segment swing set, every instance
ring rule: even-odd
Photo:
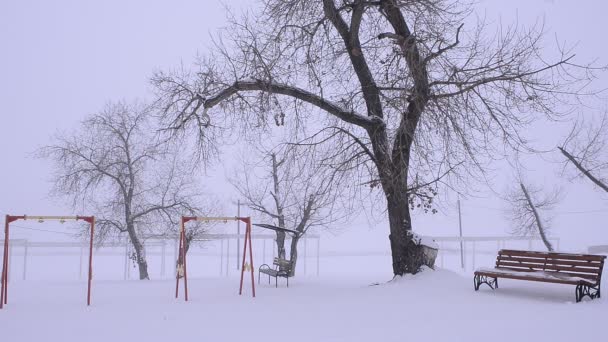
[[[186,256],[186,233],[185,226],[187,222],[192,221],[206,222],[217,221],[226,223],[229,221],[240,221],[244,222],[246,226],[245,237],[243,252],[240,282],[239,295],[242,295],[245,271],[250,271],[251,277],[252,297],[255,297],[255,290],[254,273],[251,232],[251,217],[208,217],[182,216],[180,228],[179,249],[179,254],[177,266],[176,279],[175,298],[179,298],[179,286],[180,278],[184,277],[184,297],[185,301],[188,301],[187,267]],[[246,262],[247,250],[249,250],[249,263]]]
[[[10,223],[19,220],[37,220],[40,224],[46,220],[54,220],[63,223],[67,221],[77,221],[81,220],[90,224],[89,259],[88,277],[87,298],[87,305],[91,304],[92,265],[93,249],[93,243],[95,220],[95,216],[34,216],[24,215],[20,216],[6,215],[5,220],[5,230],[4,239],[3,258],[0,295],[0,309],[2,309],[4,305],[8,303],[8,269],[9,247],[9,241]]]

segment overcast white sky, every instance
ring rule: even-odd
[[[50,166],[46,161],[33,159],[30,154],[38,147],[48,143],[55,132],[74,128],[86,115],[101,109],[106,102],[112,100],[143,98],[151,95],[148,80],[153,71],[189,63],[197,52],[203,54],[215,30],[223,24],[225,11],[221,2],[215,0],[137,1],[116,0],[94,1],[17,1],[3,0],[0,4],[0,144],[2,159],[0,173],[0,213],[23,214],[70,213],[70,209],[48,197]],[[520,0],[516,1],[480,1],[479,13],[508,24],[517,18],[521,24],[532,24],[539,18],[545,18],[548,34],[547,49],[554,48],[552,38],[577,45],[577,55],[580,61],[599,59],[599,63],[608,64],[605,34],[608,30],[605,17],[608,7],[605,1]],[[570,183],[556,177],[559,166],[541,160],[530,163],[533,179],[544,185],[562,184],[566,195],[558,210],[552,234],[560,237],[564,248],[580,249],[593,244],[608,244],[608,198],[593,189],[588,182]],[[481,193],[482,198],[463,200],[463,222],[466,235],[504,235],[509,225],[500,209],[505,206],[490,193]],[[372,249],[388,248],[386,224],[372,229],[357,219],[339,238],[328,238],[329,246]],[[453,208],[432,217],[416,215],[415,228],[422,233],[440,235],[453,235],[457,233],[457,217]],[[224,170],[219,165],[206,181],[212,191],[228,200],[235,197],[232,188],[223,181]],[[541,129],[538,133],[539,143],[551,146],[561,138]],[[497,172],[495,188],[500,191],[505,189],[506,172]],[[255,1],[222,1],[235,9],[251,6]],[[602,74],[596,88],[608,87],[608,74]]]

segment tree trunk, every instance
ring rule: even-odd
[[[139,273],[139,279],[142,280],[146,279],[149,280],[148,267],[147,262],[145,256],[144,246],[143,245],[137,236],[135,232],[135,226],[131,223],[127,223],[127,230],[132,244],[135,251],[135,260],[138,265]]]
[[[548,240],[545,234],[544,228],[541,221],[540,216],[535,206],[532,201],[526,188],[523,183],[520,183],[520,186],[525,196],[527,202],[534,215],[536,223],[541,239],[549,252],[553,251],[553,248],[551,244]]]
[[[286,255],[285,244],[285,239],[286,235],[285,232],[276,231],[276,236],[277,256],[282,259],[285,259]]]
[[[297,263],[298,256],[297,247],[300,237],[301,236],[294,236],[291,241],[290,254],[290,260],[292,264],[291,272],[290,275],[291,277],[295,276],[295,272]]]
[[[407,193],[404,191],[395,191],[386,193],[390,230],[389,238],[391,247],[393,271],[394,275],[415,274],[419,272],[421,268],[425,263],[425,256],[423,246],[416,243],[413,238],[412,229],[412,225]]]

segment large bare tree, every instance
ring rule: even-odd
[[[198,196],[196,185],[188,171],[184,169],[177,149],[167,145],[156,139],[150,108],[141,104],[110,103],[103,111],[86,119],[75,133],[58,135],[53,144],[40,149],[40,155],[53,161],[55,169],[53,180],[55,194],[70,197],[75,208],[85,208],[88,212],[93,211],[98,218],[96,227],[98,234],[97,238],[102,240],[126,233],[134,251],[133,259],[138,265],[140,279],[149,279],[144,243],[145,235],[166,235],[169,231],[176,235],[180,214],[195,214],[198,210],[194,203]]]
[[[566,165],[571,164],[577,169],[576,174],[586,178],[603,191],[608,192],[608,114],[605,113],[600,117],[586,121],[581,120],[576,123],[568,136],[563,143],[558,149],[566,159]]]
[[[289,251],[289,259],[292,263],[291,276],[295,275],[298,255],[298,241],[311,227],[326,228],[343,218],[349,211],[345,204],[339,183],[343,180],[342,173],[337,173],[325,167],[318,165],[320,158],[315,155],[320,152],[315,149],[306,148],[298,144],[287,144],[262,153],[261,162],[247,162],[242,165],[242,172],[238,172],[236,177],[230,180],[239,192],[246,200],[249,207],[260,215],[261,219],[265,222],[271,222],[278,227],[295,231],[291,236],[291,243]],[[277,230],[276,237],[277,255],[281,258],[286,259],[285,239],[287,235],[285,231]]]
[[[167,127],[176,131],[193,128],[199,135],[201,144],[215,144],[227,127],[240,135],[261,132],[269,125],[291,121],[319,128],[333,127],[337,135],[351,140],[350,148],[336,151],[338,159],[349,164],[364,179],[352,179],[352,185],[364,185],[380,190],[388,216],[393,270],[395,275],[418,272],[424,261],[423,252],[414,236],[410,209],[428,201],[434,191],[420,191],[437,182],[453,184],[466,180],[468,175],[479,172],[492,159],[510,149],[528,149],[523,129],[536,119],[552,119],[560,115],[561,105],[585,93],[585,86],[593,77],[589,67],[575,65],[572,53],[560,48],[549,57],[542,55],[543,25],[526,28],[517,26],[492,28],[476,18],[474,8],[468,2],[455,0],[259,0],[259,7],[248,15],[232,16],[228,28],[221,32],[213,49],[192,68],[157,73],[153,78],[163,105]]]

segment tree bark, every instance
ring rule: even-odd
[[[148,267],[147,262],[145,256],[144,246],[139,239],[136,234],[134,224],[130,222],[131,223],[127,223],[127,231],[132,244],[135,251],[135,260],[138,265],[139,275],[139,280],[149,280]]]
[[[412,231],[412,225],[407,193],[403,191],[386,192],[387,200],[387,205],[390,229],[390,233],[389,237],[391,248],[393,271],[394,275],[417,274],[425,263],[424,252],[423,247],[414,241]]]
[[[526,188],[523,183],[520,183],[520,186],[523,192],[527,202],[534,215],[539,234],[548,251],[553,251],[553,248],[551,244],[548,240],[546,235],[541,221],[540,216],[535,206],[532,201]]]
[[[277,231],[276,234],[276,240],[277,252],[277,256],[282,259],[285,259],[286,255],[285,245],[285,241],[286,233]],[[282,227],[284,226],[279,226]]]
[[[291,241],[290,254],[290,260],[292,264],[291,272],[290,275],[291,277],[295,276],[295,272],[297,264],[298,256],[297,246],[300,238],[300,236],[293,236]]]

